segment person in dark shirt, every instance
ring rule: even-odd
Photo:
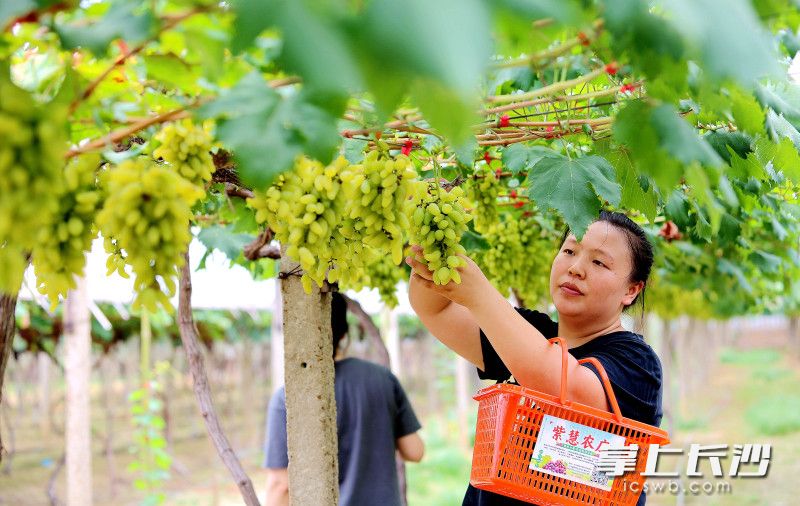
[[[422,322],[439,340],[477,366],[481,378],[505,381],[512,375],[520,385],[558,396],[562,364],[560,347],[550,345],[545,339],[558,336],[566,342],[569,351],[568,374],[568,398],[584,404],[609,411],[608,400],[597,370],[590,364],[578,364],[578,358],[595,357],[604,367],[624,417],[657,426],[661,421],[662,373],[658,357],[642,336],[625,330],[621,322],[621,312],[643,298],[653,261],[652,247],[641,227],[621,213],[603,211],[579,241],[568,230],[552,263],[549,292],[558,315],[557,324],[543,313],[511,306],[500,292],[495,289],[472,260],[464,256],[467,265],[459,269],[462,282],[437,285],[432,281],[432,274],[421,260],[421,248],[414,246],[414,255],[405,260],[413,268],[409,284],[409,301]],[[462,506],[523,505],[521,501],[474,488],[469,485]],[[646,496],[642,493],[637,506],[644,505]]]
[[[421,426],[402,387],[396,377],[385,367],[355,358],[344,358],[340,343],[347,332],[346,301],[341,294],[333,292],[331,304],[331,320],[335,365],[335,379],[334,384],[337,413],[339,484],[339,505],[346,506],[377,505],[386,506],[398,506],[402,505],[395,460],[396,450],[405,461],[420,462],[424,452],[424,444],[418,433]],[[266,506],[288,506],[288,459],[285,396],[285,390],[282,386],[271,398],[268,409],[266,446],[264,466],[267,470],[267,495]]]

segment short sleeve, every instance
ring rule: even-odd
[[[480,339],[483,358],[484,368],[478,368],[478,374],[481,379],[486,379],[498,381],[505,381],[512,375],[495,350],[487,337],[481,328],[480,333]],[[537,311],[524,308],[515,308],[518,313],[547,338],[555,337],[557,334],[557,323],[553,322],[546,314]]]
[[[599,350],[594,351],[586,355],[596,358],[602,365],[608,377],[623,416],[652,425],[659,426],[662,415],[661,402],[662,374],[660,362],[654,351],[638,337],[628,339],[618,339]],[[600,379],[600,374],[592,364],[583,364],[595,373]]]
[[[394,435],[395,439],[417,432],[422,427],[418,420],[409,400],[399,381],[393,374],[392,380],[396,410],[394,425]]]
[[[288,468],[287,424],[285,400],[285,388],[280,388],[271,398],[269,404],[267,418],[267,425],[265,445],[265,456],[264,467],[269,468],[277,469]]]

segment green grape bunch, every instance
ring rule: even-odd
[[[483,236],[491,246],[487,249],[478,253],[474,259],[486,276],[500,292],[507,295],[511,290],[531,307],[546,296],[549,291],[549,277],[554,240],[553,236],[538,223],[534,217],[517,217],[510,214],[503,214],[501,218],[493,223],[483,232]]]
[[[19,289],[26,264],[26,257],[36,244],[41,230],[48,227],[59,209],[59,197],[63,186],[64,155],[67,148],[67,112],[65,107],[55,104],[38,104],[30,94],[16,86],[11,80],[8,65],[0,65],[0,175],[0,272],[0,292],[14,293]]]
[[[359,291],[366,287],[377,289],[381,299],[388,307],[396,307],[398,303],[396,292],[397,284],[407,278],[406,270],[400,265],[395,264],[392,258],[382,251],[374,248],[366,247],[360,257],[360,268],[351,270],[352,275],[339,281],[339,288]]]
[[[356,243],[363,243],[374,248],[391,251],[391,258],[395,265],[399,265],[403,260],[404,231],[409,228],[408,218],[403,211],[406,200],[413,190],[413,183],[416,179],[417,175],[409,158],[401,155],[396,159],[380,159],[379,151],[372,151],[367,155],[362,164],[351,165],[342,175],[343,187],[346,200],[344,213],[345,219],[340,231],[346,238]]]
[[[91,249],[92,241],[96,234],[93,222],[101,203],[101,195],[97,188],[95,173],[100,164],[100,156],[93,154],[75,158],[69,162],[64,170],[65,188],[58,200],[59,209],[50,224],[39,231],[37,242],[32,249],[32,261],[37,281],[37,289],[49,298],[51,304],[56,305],[60,296],[66,296],[67,291],[76,287],[75,275],[82,275],[85,265],[85,253]]]
[[[459,187],[454,187],[449,192],[434,182],[421,182],[416,185],[414,198],[409,200],[406,208],[412,222],[410,243],[420,245],[423,249],[422,253],[428,269],[432,271],[434,284],[443,285],[451,281],[459,284],[461,280],[458,268],[466,264],[464,259],[458,255],[467,253],[460,243],[461,237],[467,228],[467,223],[471,218],[464,210],[464,191]]]
[[[177,170],[180,175],[190,182],[201,187],[212,178],[213,173],[216,169],[211,152],[213,138],[210,129],[210,123],[199,126],[190,119],[184,119],[166,125],[155,135],[155,139],[162,144],[152,152],[154,157],[161,158]]]
[[[307,158],[299,158],[291,172],[285,174],[264,192],[257,192],[254,198],[248,199],[247,204],[256,210],[256,220],[260,223],[266,222],[274,232],[276,239],[286,246],[286,252],[289,257],[299,262],[304,272],[301,278],[305,292],[310,293],[314,283],[321,287],[326,278],[328,270],[333,264],[338,253],[342,254],[347,251],[345,240],[337,230],[344,209],[341,174],[348,164],[346,159],[340,157],[328,166]]]
[[[123,253],[125,262],[131,266],[135,275],[134,288],[137,294],[133,304],[134,309],[146,309],[153,313],[160,306],[168,310],[173,309],[169,299],[175,292],[178,269],[183,265],[185,252],[192,237],[189,227],[192,216],[191,206],[203,196],[203,191],[166,166],[158,164],[149,158],[142,157],[125,161],[103,174],[107,194],[104,206],[97,216],[96,222],[105,239],[108,253],[115,257]]]
[[[496,172],[492,170],[488,164],[482,165],[475,169],[473,176],[469,181],[466,192],[468,199],[472,202],[473,208],[474,226],[477,231],[482,232],[498,219],[498,210],[496,205],[498,197],[501,193],[503,186]]]

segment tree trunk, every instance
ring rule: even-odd
[[[76,289],[68,292],[64,308],[65,365],[66,387],[66,423],[65,428],[67,495],[67,506],[90,506],[92,502],[92,470],[90,402],[91,342],[87,284],[85,277],[78,278]]]
[[[181,272],[179,302],[179,327],[182,343],[187,355],[187,359],[192,376],[194,389],[203,418],[212,441],[219,455],[231,474],[247,506],[261,506],[249,477],[245,472],[222,429],[215,411],[207,376],[204,365],[191,308],[191,298],[192,290],[188,250],[183,258],[185,262]]]
[[[50,416],[51,376],[50,372],[51,366],[51,359],[47,353],[40,352],[37,354],[38,370],[38,389],[39,401],[38,414],[41,436],[45,441],[49,437],[51,423]]]
[[[284,345],[283,322],[283,312],[282,303],[281,284],[276,278],[275,289],[275,294],[273,306],[271,325],[270,340],[271,378],[271,389],[273,393],[284,384]]]
[[[338,449],[334,387],[334,370],[330,318],[331,309],[329,292],[314,287],[310,296],[304,292],[298,272],[301,267],[286,256],[284,247],[282,253],[280,278],[283,301],[284,345],[286,394],[289,489],[290,505],[338,505]]]
[[[105,415],[105,429],[104,452],[106,464],[106,471],[108,475],[109,495],[112,500],[116,498],[117,494],[117,479],[116,463],[114,457],[114,376],[112,369],[114,365],[111,355],[105,355],[100,365],[100,371],[102,383],[102,392]]]
[[[2,404],[2,399],[3,381],[8,358],[11,353],[13,340],[15,333],[15,310],[17,299],[16,293],[13,295],[1,293],[0,296],[0,404]],[[0,461],[2,461],[4,450],[2,444],[2,440],[0,437]]]
[[[390,368],[398,379],[402,381],[403,372],[401,346],[398,325],[397,312],[390,308],[384,306],[381,316],[382,320],[383,334],[385,338],[390,360]]]

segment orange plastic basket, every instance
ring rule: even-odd
[[[557,337],[549,340],[560,344],[562,352],[562,363],[560,397],[511,384],[498,384],[480,390],[474,397],[479,403],[470,483],[478,488],[543,506],[556,505],[597,505],[612,506],[635,505],[643,487],[644,478],[640,475],[644,470],[650,444],[667,445],[669,441],[667,432],[656,427],[622,417],[616,398],[604,369],[596,358],[581,359],[579,363],[592,363],[599,372],[612,409],[612,413],[566,399],[568,350],[563,340]],[[626,445],[638,444],[635,470],[614,478],[609,490],[545,472],[533,466],[534,450],[546,415],[564,420],[569,424],[578,424],[624,438]]]

